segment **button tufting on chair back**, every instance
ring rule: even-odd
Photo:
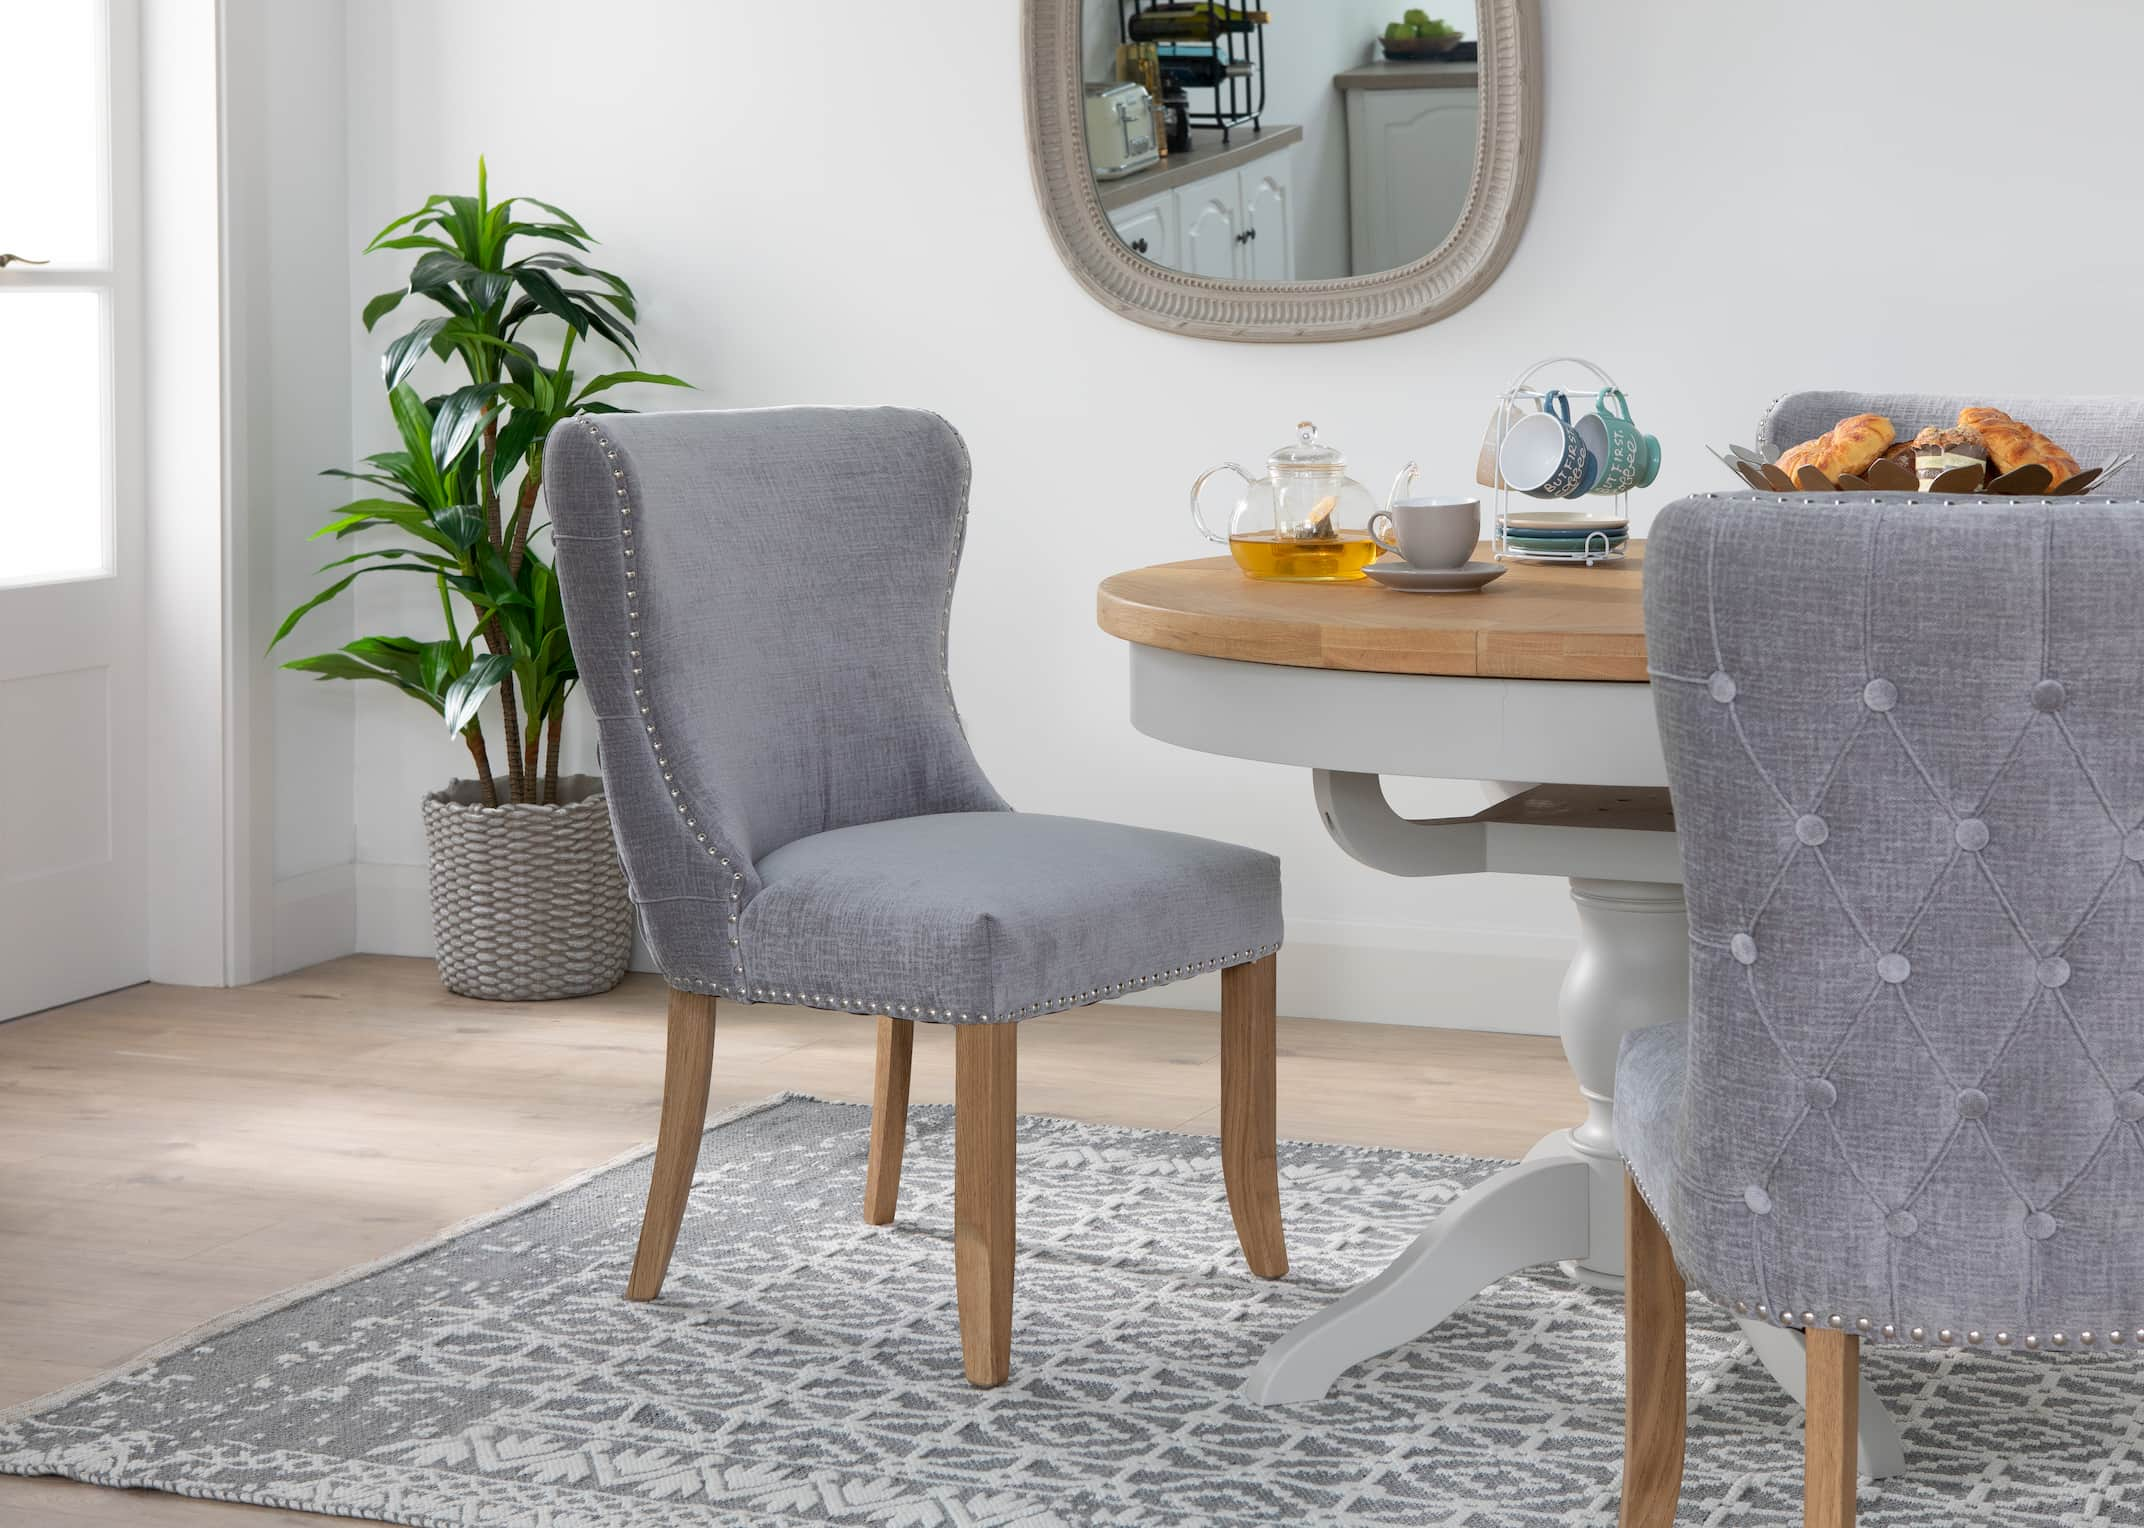
[[[1647,641],[1684,859],[1691,926],[1691,1017],[1667,1223],[1693,1286],[1798,1323],[1804,1312],[1878,1338],[1993,1347],[2096,1346],[2144,1339],[2144,742],[2144,504],[2015,502],[1963,507],[1887,502],[1797,504],[1725,495],[1677,502],[1654,523],[1647,551]]]

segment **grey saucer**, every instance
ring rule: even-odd
[[[1469,562],[1458,567],[1445,569],[1423,569],[1391,557],[1370,565],[1365,570],[1366,576],[1385,587],[1404,592],[1439,593],[1467,592],[1480,589],[1507,571],[1506,565],[1496,562]]]

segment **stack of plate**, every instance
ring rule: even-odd
[[[1581,558],[1589,549],[1595,553],[1621,551],[1628,538],[1628,520],[1624,517],[1595,516],[1575,511],[1526,511],[1513,512],[1505,518],[1505,541],[1511,550]]]

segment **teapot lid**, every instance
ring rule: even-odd
[[[1336,449],[1318,440],[1316,425],[1308,420],[1299,422],[1297,440],[1274,450],[1267,459],[1268,468],[1280,470],[1338,472],[1345,468],[1345,457]]]

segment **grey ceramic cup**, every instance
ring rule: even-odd
[[[1414,567],[1426,569],[1456,568],[1469,562],[1480,538],[1481,502],[1474,498],[1419,498],[1394,501],[1387,509],[1376,512],[1369,520],[1369,534],[1379,546],[1394,553]]]

